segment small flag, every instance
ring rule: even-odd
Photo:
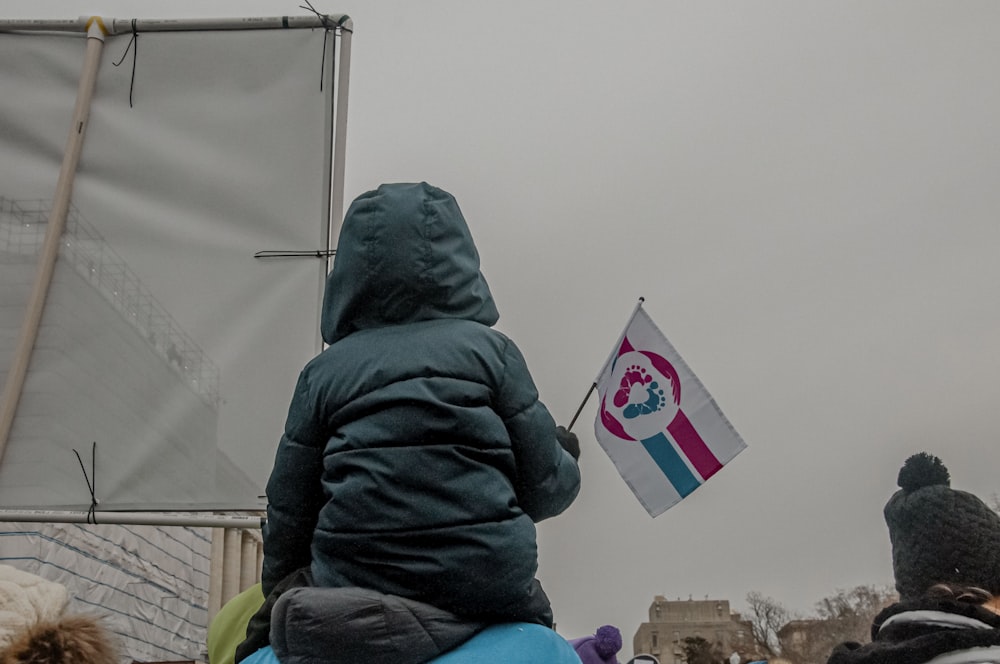
[[[600,407],[595,422],[596,438],[636,496],[652,517],[657,516],[694,491],[747,446],[723,414],[705,388],[642,308],[640,301],[622,336],[596,381]]]

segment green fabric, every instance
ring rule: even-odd
[[[259,582],[234,597],[225,604],[211,621],[207,634],[207,645],[209,664],[234,664],[234,660],[236,648],[246,637],[247,626],[251,617],[264,603],[264,596]]]
[[[535,522],[562,512],[578,494],[580,478],[576,461],[558,445],[553,418],[540,400],[522,355],[512,341],[492,328],[498,313],[479,269],[479,257],[459,208],[450,194],[423,184],[385,185],[355,201],[346,215],[324,301],[322,332],[330,346],[303,369],[294,393],[267,490],[269,505],[264,535],[264,591],[290,572],[310,564],[316,585],[362,587],[417,600],[466,616],[488,616],[531,621],[539,616],[518,614],[527,604],[548,607],[534,580],[537,564]]]

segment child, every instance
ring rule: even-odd
[[[537,580],[536,522],[561,513],[574,499],[580,486],[577,437],[556,426],[539,397],[520,351],[507,337],[491,328],[499,316],[479,265],[479,255],[455,199],[443,190],[421,183],[384,185],[355,199],[345,218],[323,304],[321,331],[328,348],[306,365],[298,380],[268,486],[268,517],[264,532],[263,592],[268,595],[283,578],[307,566],[314,587],[363,588],[422,602],[465,618],[486,622],[532,622],[552,626],[551,607]]]

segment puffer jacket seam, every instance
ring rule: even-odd
[[[422,245],[418,253],[420,264],[420,268],[418,273],[419,291],[423,294],[428,288],[429,284],[433,281],[430,277],[430,273],[433,263],[433,255],[432,242],[430,238],[430,229],[432,222],[437,216],[434,210],[429,204],[428,198],[424,196],[421,202],[423,217],[420,229],[420,234]]]
[[[505,392],[505,385],[507,377],[508,363],[507,359],[508,355],[507,351],[511,343],[510,339],[504,335],[501,335],[504,341],[504,345],[502,351],[503,374],[501,376],[498,394],[502,396]],[[536,402],[531,402],[509,414],[505,413],[501,413],[501,418],[505,423],[516,418],[533,407]],[[502,403],[497,405],[502,406]]]

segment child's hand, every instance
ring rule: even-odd
[[[573,458],[578,460],[580,455],[580,446],[577,436],[562,426],[557,426],[556,431],[556,436],[559,443]]]

